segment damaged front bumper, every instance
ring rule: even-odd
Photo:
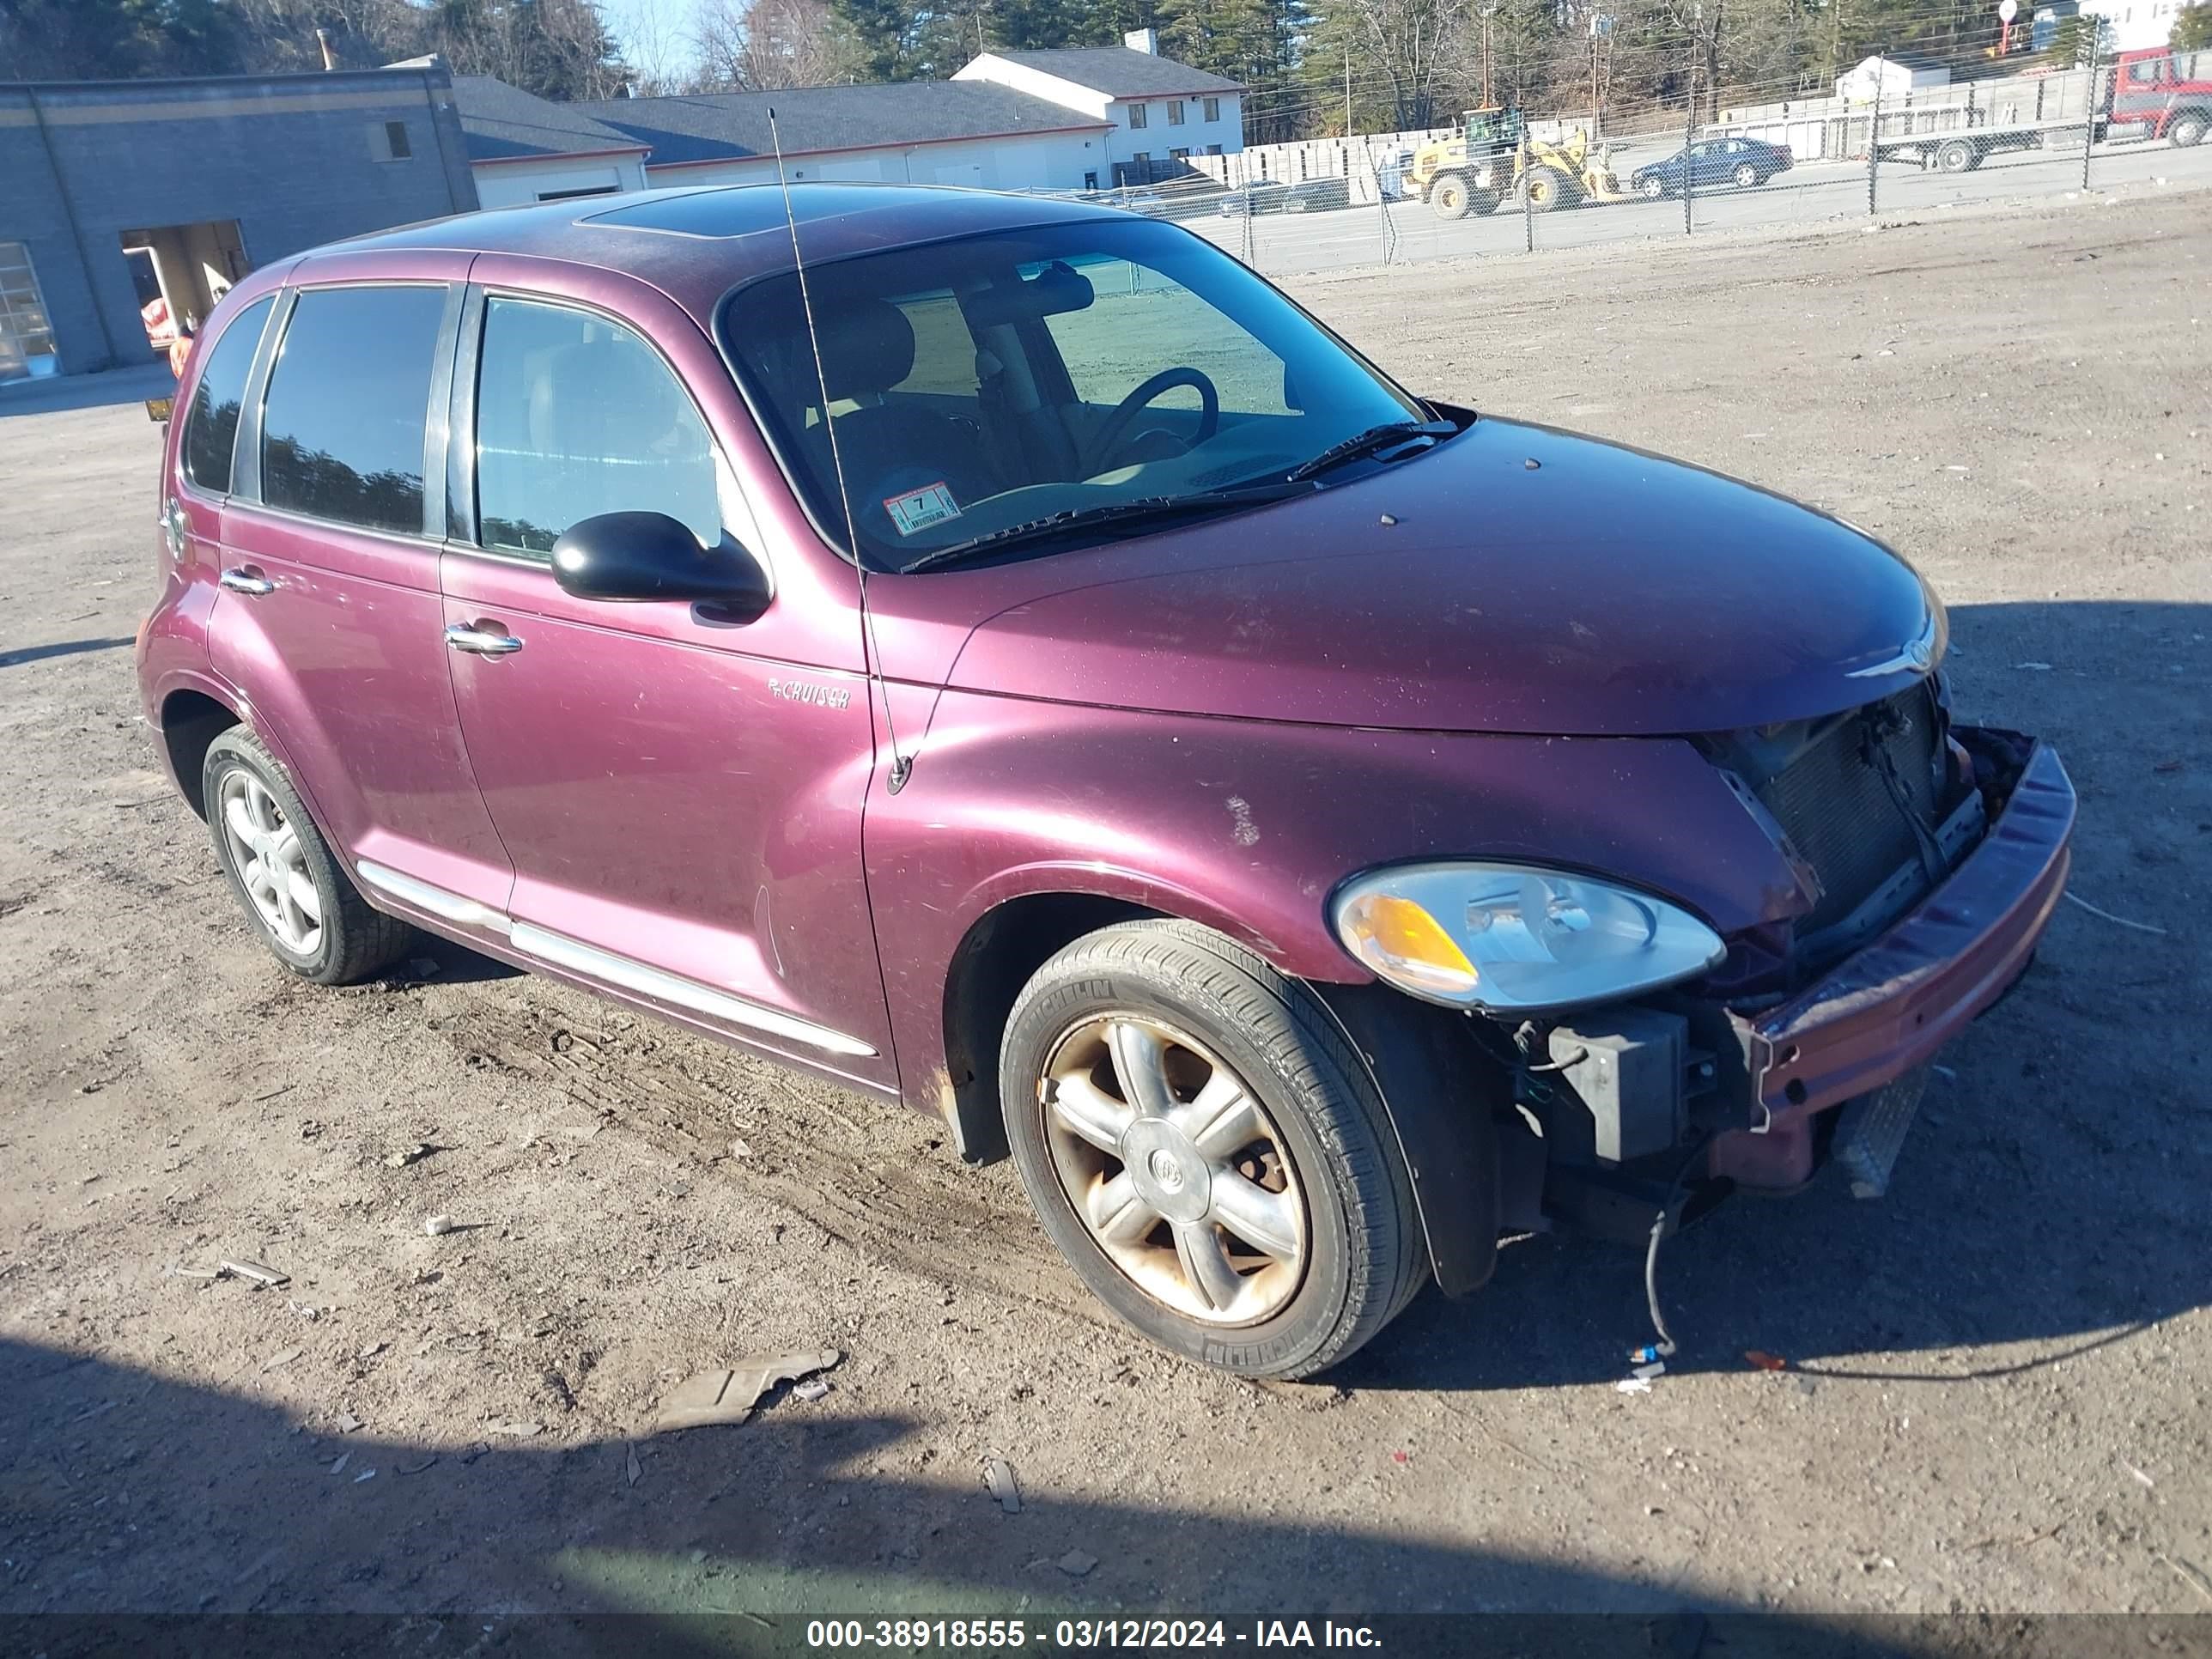
[[[1601,1102],[1578,1075],[1587,1066],[1553,1066],[1554,1079],[1536,1079],[1544,1139],[1520,1152],[1540,1162],[1541,1223],[1641,1240],[1661,1210],[1679,1219],[1735,1188],[1783,1193],[1804,1185],[1839,1140],[1855,1155],[1854,1190],[1877,1194],[1911,1116],[1924,1069],[1942,1045],[2002,996],[2026,969],[2065,887],[2077,800],[2057,754],[2046,744],[2008,732],[1960,732],[1973,747],[2016,758],[1983,787],[1989,829],[1925,896],[1866,945],[1789,994],[1757,1001],[1666,998],[1555,1029],[1549,1037],[1554,1060],[1609,1047],[1601,1068],[1614,1092]],[[1671,1073],[1682,1080],[1658,1100],[1625,1094],[1615,1080]],[[1674,1050],[1659,1065],[1625,1065],[1670,1029]],[[1590,1139],[1574,1145],[1586,1121]]]
[[[2070,865],[2069,841],[2076,811],[2075,793],[2054,750],[2042,743],[2019,739],[2028,753],[2011,792],[1984,837],[1917,908],[1802,993],[1775,1007],[1753,1013],[1724,1010],[1735,1054],[1742,1060],[1747,1122],[1714,1138],[1709,1173],[1755,1187],[1794,1187],[1812,1175],[1814,1118],[1826,1109],[1871,1094],[1923,1067],[1952,1036],[1999,999],[2023,973],[2062,895]]]

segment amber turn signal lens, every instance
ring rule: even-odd
[[[1445,994],[1464,996],[1475,989],[1480,975],[1466,954],[1427,910],[1413,900],[1387,893],[1371,892],[1357,896],[1344,909],[1340,919],[1340,933],[1359,959],[1389,981]]]

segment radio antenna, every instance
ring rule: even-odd
[[[902,789],[911,771],[912,757],[902,754],[896,733],[889,683],[882,672],[883,659],[868,598],[868,566],[859,539],[853,504],[842,466],[841,448],[830,411],[824,362],[799,243],[799,234],[775,110],[770,106],[767,112],[780,188],[785,208],[805,326],[816,369],[821,417],[828,434],[834,473],[843,510],[850,548],[855,563],[861,619],[868,659],[866,678],[871,688],[882,682],[884,726],[892,761],[886,779],[887,791],[894,795]]]

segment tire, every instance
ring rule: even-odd
[[[1015,1001],[1000,1056],[1002,1101],[1012,1158],[1046,1233],[1091,1290],[1121,1320],[1159,1346],[1235,1374],[1270,1378],[1307,1377],[1345,1358],[1377,1334],[1426,1281],[1427,1261],[1409,1175],[1372,1079],[1316,994],[1220,935],[1187,922],[1122,923],[1078,939],[1044,963]],[[1238,1125],[1208,1147],[1180,1133],[1224,1068]],[[1259,1212],[1296,1255],[1247,1243],[1210,1206],[1231,1207],[1231,1193],[1273,1200]],[[1171,1115],[1131,1112],[1126,1066],[1148,1057]],[[1193,1265],[1201,1254],[1214,1261],[1213,1291]],[[1133,1218],[1135,1231],[1116,1242],[1107,1234]],[[1103,1224],[1085,1218],[1098,1204],[1109,1206]]]
[[[1737,165],[1732,174],[1734,183],[1740,188],[1747,189],[1754,187],[1761,182],[1757,168],[1753,163],[1744,162]]]
[[[2191,148],[2203,141],[2208,130],[2208,117],[2203,113],[2194,110],[2182,112],[2169,126],[2167,138],[2169,144],[2177,149]]]
[[[1465,178],[1456,173],[1443,174],[1431,186],[1430,204],[1437,217],[1449,222],[1466,217],[1470,209],[1470,195]]]
[[[1574,204],[1571,184],[1552,167],[1540,167],[1530,169],[1522,185],[1529,210],[1540,214],[1551,212],[1553,209]]]
[[[1936,153],[1936,167],[1938,171],[1954,174],[1971,170],[1975,164],[1975,146],[1958,139],[1943,143]]]
[[[1668,192],[1664,179],[1654,177],[1646,179],[1639,188],[1642,195],[1646,200],[1656,201],[1663,199]]]
[[[241,725],[225,731],[209,746],[203,767],[203,794],[216,856],[251,925],[282,963],[304,979],[322,985],[341,985],[368,977],[410,952],[419,936],[412,926],[369,907],[337,861],[283,768],[259,739]],[[266,836],[266,845],[284,850],[270,863],[284,872],[283,887],[291,902],[279,915],[306,914],[296,883],[311,885],[316,912],[313,935],[288,939],[285,920],[272,921],[252,886],[269,891],[275,884],[249,883],[249,866],[260,866],[259,857],[240,862],[248,848],[231,815],[234,800],[251,822],[258,808],[272,808],[276,831]]]

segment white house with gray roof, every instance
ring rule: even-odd
[[[1238,83],[1158,55],[1156,31],[1142,28],[1126,36],[1124,46],[984,52],[956,73],[954,82],[991,82],[1052,101],[1109,124],[1108,184],[1149,182],[1182,171],[1176,164],[1191,155],[1235,154],[1243,149],[1242,88]]]
[[[582,106],[552,102],[489,76],[453,76],[453,95],[480,203],[486,209],[646,188],[645,143],[592,118]]]
[[[775,144],[768,117],[774,108],[787,173],[793,180],[878,181],[1012,190],[1068,190],[1110,182],[1108,120],[1003,85],[954,80],[605,100],[571,107],[649,149],[645,173],[653,185],[769,182],[775,178]]]

